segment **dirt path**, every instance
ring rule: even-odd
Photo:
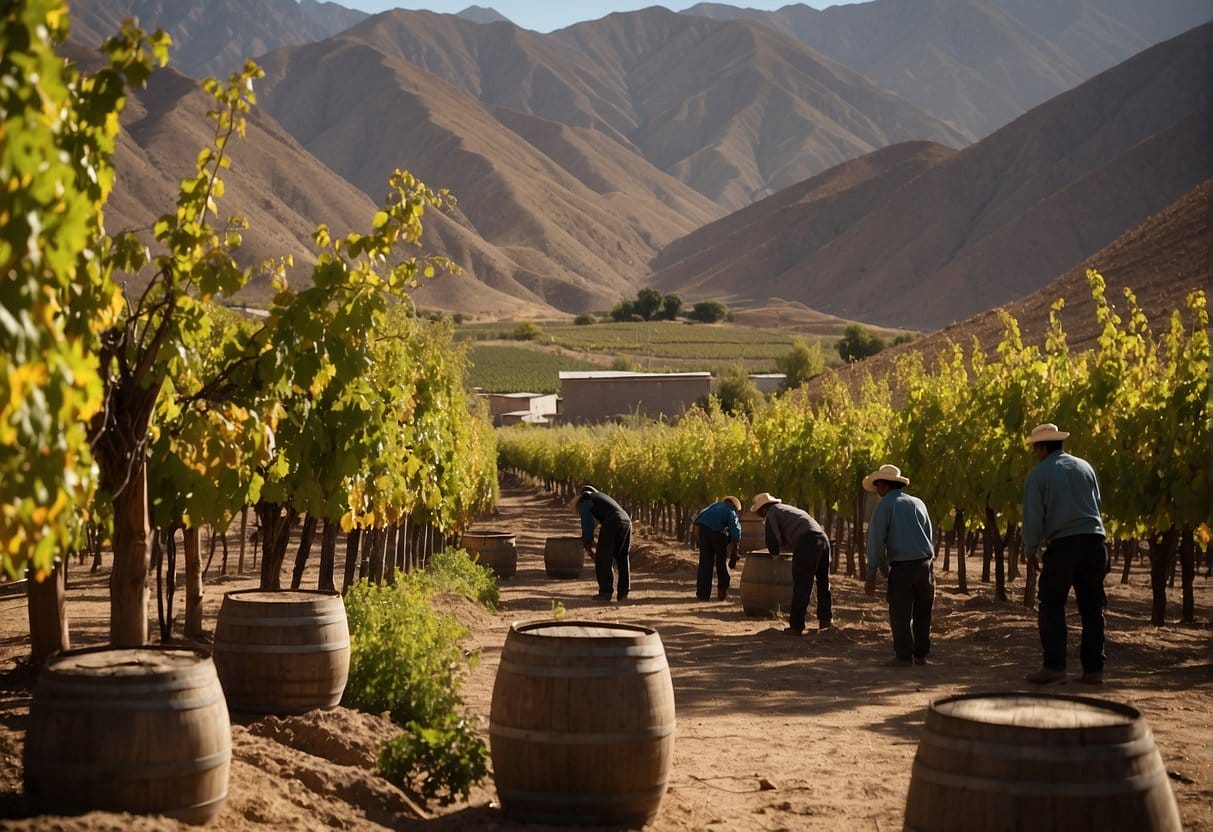
[[[650,830],[900,830],[911,766],[928,704],[936,698],[965,692],[1023,690],[1022,674],[1039,663],[1033,613],[1016,604],[995,603],[982,585],[972,597],[950,592],[955,575],[939,574],[931,665],[904,669],[881,666],[892,655],[883,600],[862,595],[862,583],[838,574],[834,579],[835,629],[794,637],[781,634],[782,622],[744,616],[735,584],[727,601],[699,602],[694,597],[694,554],[685,546],[639,534],[633,541],[633,589],[626,603],[598,604],[591,568],[577,580],[552,580],[544,574],[542,552],[546,537],[577,534],[577,518],[563,505],[520,485],[505,486],[498,511],[476,527],[507,529],[517,534],[518,574],[503,583],[500,612],[453,609],[473,631],[467,647],[479,649],[482,657],[465,684],[463,696],[487,735],[487,717],[501,648],[511,622],[549,619],[558,601],[566,618],[641,624],[657,629],[665,646],[675,690],[677,730],[669,788]],[[1149,627],[1146,576],[1135,572],[1130,586],[1110,585],[1108,683],[1096,690],[1071,683],[1054,689],[1131,704],[1142,710],[1168,769],[1186,829],[1213,832],[1213,663],[1210,658],[1210,581],[1198,577],[1200,627]],[[412,820],[386,796],[377,810],[352,795],[366,792],[334,786],[338,771],[317,787],[317,776],[298,777],[286,762],[272,778],[255,761],[234,766],[229,802],[212,828],[227,830],[320,829],[544,830],[558,828],[512,823],[496,810],[491,782],[475,790],[470,801],[427,821]],[[20,600],[0,599],[0,698],[0,802],[0,817],[21,817],[19,750],[30,675],[12,664],[24,649],[24,623]],[[73,588],[70,605],[76,642],[103,642],[107,609],[101,578]],[[94,815],[53,827],[82,831],[127,827],[107,816]],[[207,588],[207,620],[212,629],[222,590],[253,583],[249,578]],[[289,748],[299,768],[346,768]],[[380,729],[352,718],[337,729],[348,735]],[[44,818],[0,823],[0,829],[42,829]],[[300,789],[320,792],[327,810],[322,814]]]

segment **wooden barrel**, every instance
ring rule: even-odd
[[[740,553],[745,553],[766,549],[765,535],[765,519],[756,514],[746,511],[739,518],[741,529],[741,535],[738,548]]]
[[[792,560],[790,555],[771,556],[767,550],[762,549],[746,554],[741,576],[741,595],[744,613],[749,616],[766,617],[785,612],[790,608],[792,592]]]
[[[231,740],[229,715],[213,662],[204,651],[194,649],[141,647],[88,649],[63,652],[50,659],[39,674],[34,687],[24,747],[24,789],[27,798],[40,814],[76,814],[95,810],[164,815],[194,824],[206,823],[220,812],[228,792]]]
[[[1181,830],[1176,803],[1150,729],[1136,709],[1122,704],[1082,696],[1012,693],[958,695],[932,702],[913,765],[906,809],[906,829],[937,832],[980,832],[984,830],[1085,829]]]
[[[580,621],[548,621],[513,625],[506,637],[492,695],[489,734],[496,787],[504,813],[522,821],[586,825],[642,826],[655,816],[667,786],[675,732],[675,705],[669,668],[661,639],[653,629],[634,625]]]
[[[341,596],[334,592],[297,590],[285,591],[241,590],[226,593],[219,610],[214,640],[214,661],[231,710],[268,714],[294,714],[338,706],[349,675],[350,643],[345,607]]]
[[[544,553],[544,562],[546,574],[550,577],[557,578],[578,578],[581,574],[585,559],[584,546],[581,538],[576,536],[563,536],[546,538]]]
[[[510,532],[498,530],[465,531],[461,539],[461,546],[479,563],[492,569],[499,579],[511,577],[516,573],[517,561],[516,536]]]

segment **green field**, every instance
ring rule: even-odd
[[[557,393],[560,387],[558,373],[562,371],[601,370],[605,366],[578,357],[545,351],[532,347],[497,344],[473,344],[469,350],[469,363],[468,384],[487,392],[516,392]]]
[[[487,392],[558,392],[558,371],[628,369],[656,372],[707,371],[716,374],[739,363],[751,372],[777,372],[776,359],[787,353],[795,337],[802,337],[811,342],[817,339],[790,331],[737,326],[729,324],[706,325],[664,321],[652,322],[602,323],[578,326],[566,321],[536,321],[540,334],[531,341],[510,341],[516,323],[471,324],[457,327],[456,338],[473,342],[469,354],[474,365],[469,382]],[[828,365],[840,363],[833,347],[834,337],[820,338],[822,352]]]

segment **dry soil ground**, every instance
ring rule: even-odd
[[[546,537],[576,533],[575,517],[549,497],[517,484],[506,485],[498,512],[478,525],[515,531],[519,554],[518,574],[503,583],[501,609],[494,614],[454,599],[450,609],[472,630],[468,646],[482,652],[462,691],[485,734],[497,663],[510,622],[548,619],[557,600],[570,618],[645,624],[659,631],[670,662],[677,707],[677,734],[667,793],[649,830],[892,830],[901,828],[911,766],[927,706],[937,698],[965,692],[1024,690],[1023,673],[1039,664],[1033,614],[1015,602],[998,604],[982,584],[969,597],[954,592],[954,574],[939,574],[931,665],[904,669],[881,666],[891,653],[883,600],[864,596],[860,581],[835,575],[835,629],[794,638],[780,633],[781,622],[745,617],[735,587],[728,601],[695,601],[693,553],[684,545],[639,534],[633,544],[634,588],[625,603],[594,603],[592,569],[573,582],[545,577],[541,553]],[[474,790],[469,803],[418,813],[403,794],[373,774],[374,746],[393,729],[376,717],[338,709],[290,719],[239,720],[233,731],[234,759],[228,801],[211,828],[243,832],[324,829],[486,830],[557,829],[511,822],[496,807],[492,779]],[[1071,683],[1054,687],[1137,706],[1154,732],[1186,829],[1213,831],[1213,662],[1210,655],[1210,580],[1197,577],[1199,626],[1148,625],[1148,575],[1136,570],[1128,587],[1117,584],[1115,570],[1109,585],[1108,683],[1096,690]],[[33,673],[23,662],[28,638],[23,598],[0,598],[0,829],[88,831],[178,829],[176,821],[94,813],[77,819],[31,817],[21,794],[21,748]],[[87,577],[79,568],[68,593],[74,646],[105,643],[107,608],[105,573]],[[212,628],[223,590],[253,586],[253,578],[226,576],[207,585],[207,629]]]

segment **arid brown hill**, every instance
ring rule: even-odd
[[[874,149],[904,140],[925,139],[959,147],[967,142],[958,132],[789,37],[752,23],[722,23],[654,8],[617,14],[543,36],[505,23],[479,25],[448,15],[398,10],[371,17],[343,36],[361,39],[386,55],[402,57],[471,94],[485,104],[532,115],[563,124],[594,129],[728,209],[737,209],[762,196]]]
[[[433,187],[448,187],[460,200],[458,218],[463,227],[495,248],[502,257],[488,274],[475,265],[469,277],[566,312],[608,308],[620,298],[633,295],[650,259],[663,244],[721,215],[719,207],[594,130],[569,127],[514,113],[494,113],[478,100],[400,57],[384,53],[351,32],[320,43],[271,53],[264,61],[267,75],[260,87],[260,103],[314,155],[374,197],[395,168],[407,168]],[[458,309],[457,298],[444,296],[439,286],[425,293],[423,304]]]
[[[247,58],[256,58],[278,47],[314,42],[338,33],[367,17],[366,13],[334,3],[313,0],[150,0],[68,0],[73,40],[95,47],[119,30],[123,19],[134,17],[145,30],[164,29],[173,39],[172,64],[179,72],[199,79],[208,76],[224,78],[241,67]]]
[[[1184,309],[1185,297],[1194,290],[1209,290],[1213,267],[1213,180],[1207,180],[1174,203],[1043,288],[1004,307],[1019,324],[1024,343],[1042,346],[1048,329],[1051,306],[1059,299],[1066,301],[1059,316],[1071,350],[1080,351],[1093,347],[1100,333],[1085,271],[1090,267],[1100,272],[1107,283],[1106,298],[1119,310],[1125,310],[1124,289],[1130,289],[1156,334],[1168,328],[1171,312]],[[915,351],[930,363],[950,344],[960,344],[968,353],[975,338],[990,355],[1004,336],[1004,325],[996,311],[991,310],[892,349],[852,366],[849,373],[856,378],[867,372],[880,377],[891,371],[898,356]],[[1185,310],[1184,321],[1192,323]]]
[[[237,257],[243,265],[254,265],[266,258],[292,254],[296,265],[290,279],[305,282],[315,258],[310,234],[323,222],[336,234],[369,229],[377,203],[302,148],[272,117],[257,109],[250,114],[247,136],[228,144],[233,166],[223,174],[227,190],[219,205],[222,216],[241,215],[251,222]],[[112,233],[138,229],[150,243],[149,229],[160,214],[173,211],[181,179],[193,175],[196,152],[212,141],[212,127],[206,116],[214,101],[202,92],[197,81],[165,68],[154,73],[146,90],[134,90],[128,102],[115,155],[116,184],[106,209],[106,229]],[[453,309],[475,315],[533,316],[552,313],[548,304],[531,300],[524,286],[508,285],[501,289],[471,278],[443,276],[418,293],[418,304],[428,305],[421,297],[438,289],[456,304]],[[445,251],[479,274],[495,276],[494,264],[510,259],[446,216],[431,211],[425,217],[425,249]],[[259,277],[239,297],[247,302],[265,302],[271,294],[265,277]],[[70,44],[63,51],[85,68],[97,66],[96,52]]]
[[[1036,109],[976,145],[935,162],[904,182],[886,165],[873,166],[877,176],[891,177],[888,187],[873,187],[869,179],[844,180],[840,193],[814,198],[823,185],[800,186],[808,195],[801,211],[787,210],[788,198],[778,195],[750,208],[743,223],[731,217],[696,233],[697,247],[680,240],[658,259],[653,284],[691,300],[730,294],[762,305],[768,296],[786,297],[845,318],[922,330],[934,329],[1027,295],[1162,209],[1212,174],[1208,86],[1213,28],[1213,23],[1156,46]]]
[[[684,12],[720,20],[751,20],[788,34],[845,65],[974,138],[986,136],[1028,110],[1154,44],[1213,19],[1213,7],[1205,0],[1111,0],[877,0],[818,8],[792,3],[776,11],[746,9],[719,3],[700,3]]]

